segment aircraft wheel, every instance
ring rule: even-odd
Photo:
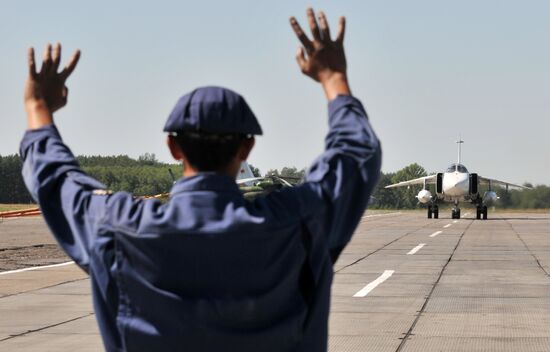
[[[456,214],[456,219],[460,219],[461,217],[461,210],[459,209],[457,209]]]
[[[479,205],[476,209],[476,219],[479,220],[481,219],[482,211],[482,209]]]
[[[434,206],[433,211],[433,217],[436,219],[440,218],[439,217],[439,211],[438,206]]]
[[[483,211],[482,209],[483,216],[483,220],[487,220],[488,212],[487,206],[483,206]]]
[[[428,219],[431,219],[432,217],[432,212],[433,214],[432,207],[430,206],[428,206],[427,215]]]
[[[452,215],[451,213],[452,219],[456,219],[456,213],[455,209],[452,209]]]

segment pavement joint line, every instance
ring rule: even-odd
[[[32,289],[25,291],[0,296],[0,300],[5,298],[19,295],[23,294],[32,293],[41,290],[55,287],[66,284],[85,280],[89,280],[89,276],[85,278],[81,278],[72,280],[65,281],[51,285]]]
[[[344,266],[339,269],[334,271],[335,274],[339,272],[360,262],[370,256],[376,253],[394,243],[408,235],[412,234],[432,224],[428,222],[428,223],[413,231],[410,231],[399,237],[389,242],[383,246],[373,251],[358,259],[351,263]]]
[[[444,231],[437,231],[433,233],[428,237],[431,237],[432,238],[437,236],[443,232]]]
[[[0,343],[14,338],[23,336],[36,332],[42,331],[47,329],[50,328],[58,326],[88,317],[94,315],[94,313],[88,313],[88,314],[64,321],[39,328],[26,331],[18,334],[14,334],[2,339],[0,339]]]
[[[372,281],[360,290],[355,294],[354,293],[353,297],[366,297],[372,290],[392,276],[395,271],[393,270],[385,270],[378,278],[373,281]]]
[[[413,336],[412,332],[426,308],[430,299],[434,292],[436,287],[441,279],[448,265],[451,261],[465,234],[473,222],[469,223],[460,236],[451,254],[441,270],[437,279],[433,285],[423,304],[421,308],[417,313],[415,318],[410,327],[401,341],[395,352],[399,352],[402,351],[406,343],[409,339],[409,337]]]
[[[67,262],[42,266],[38,266],[30,267],[19,269],[8,271],[0,272],[0,276],[5,275],[12,274],[29,271],[52,268],[57,267],[66,266],[72,264],[74,264],[74,261],[71,261]]]
[[[532,257],[533,257],[539,267],[545,274],[545,275],[550,277],[550,273],[544,268],[537,257],[531,250],[524,240],[523,239],[515,229],[513,225],[510,223],[508,219],[503,218],[524,246]]]
[[[443,227],[443,228],[447,228],[451,226],[453,224],[448,223],[450,224],[448,224],[444,226]]]
[[[418,245],[412,249],[406,254],[408,255],[413,255],[419,251],[419,250],[427,244],[424,243],[422,243]]]

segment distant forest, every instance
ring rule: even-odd
[[[139,196],[160,194],[170,191],[173,181],[170,170],[176,179],[182,174],[182,167],[178,164],[159,163],[154,154],[147,153],[135,159],[131,158],[125,155],[113,156],[78,156],[77,159],[85,172],[102,182],[110,189],[114,191],[124,190]],[[422,186],[413,186],[409,188],[383,189],[386,185],[427,175],[426,169],[415,163],[395,172],[381,174],[380,181],[373,194],[371,208],[388,209],[413,209],[422,207],[415,198]],[[0,156],[0,203],[8,204],[33,202],[23,183],[21,172],[22,163],[18,155]],[[550,186],[538,185],[532,190],[517,191],[513,190],[506,191],[498,187],[494,189],[500,198],[496,205],[501,208],[550,209]],[[268,170],[264,175],[268,176],[275,175],[283,178],[302,179],[306,169],[298,169],[294,167],[285,167],[279,170],[275,169]],[[257,176],[261,175],[261,171],[251,165],[253,173]]]
[[[169,192],[173,184],[173,180],[169,170],[171,170],[175,178],[179,178],[182,173],[182,166],[178,164],[170,164],[159,162],[154,155],[146,153],[135,160],[125,155],[113,156],[78,156],[77,159],[84,171],[104,184],[113,191],[127,191],[137,195],[154,195]],[[18,154],[8,156],[0,156],[0,203],[30,203],[32,199],[25,187],[21,175],[22,162]]]

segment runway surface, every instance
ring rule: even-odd
[[[448,218],[429,220],[420,211],[383,214],[366,213],[353,239],[336,264],[330,323],[330,351],[550,351],[550,214],[508,213],[489,214],[494,218],[486,221],[473,220],[471,213],[456,221]],[[66,350],[95,351],[102,349],[91,306],[89,279],[73,264],[65,264],[68,259],[51,247],[53,243],[43,222],[37,217],[0,222],[0,351],[62,351]],[[19,271],[35,265],[49,266],[42,269]]]

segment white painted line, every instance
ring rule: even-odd
[[[437,231],[435,232],[428,237],[431,237],[432,238],[437,236],[443,232],[441,231]]]
[[[368,284],[362,289],[356,293],[353,297],[364,297],[368,295],[372,290],[392,276],[395,271],[393,270],[385,270],[377,279],[373,281]]]
[[[362,219],[366,218],[375,217],[380,217],[384,216],[397,215],[401,214],[401,212],[391,212],[393,213],[376,214],[363,216]]]
[[[419,245],[415,247],[406,254],[408,255],[413,255],[417,252],[423,247],[427,244],[424,243],[423,243],[419,244]]]
[[[444,226],[443,227],[443,228],[447,228],[451,226],[453,224],[448,224]]]
[[[458,223],[458,220],[454,220],[453,223]]]
[[[67,262],[56,264],[42,266],[28,267],[26,268],[9,271],[0,272],[0,275],[5,275],[23,272],[51,268],[65,266],[75,263],[72,261],[68,262]]]
[[[470,215],[470,213],[465,213],[464,216],[466,216]]]

